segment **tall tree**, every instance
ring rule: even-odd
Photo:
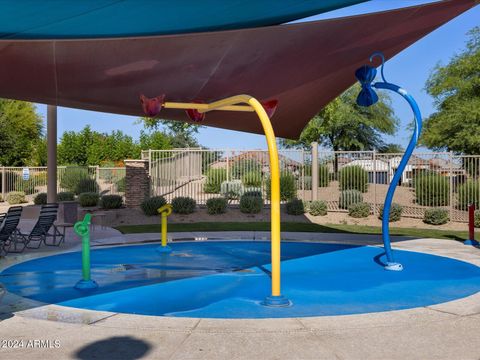
[[[37,142],[41,139],[43,126],[41,117],[36,112],[35,106],[32,103],[14,100],[0,99],[0,164],[4,166],[23,166],[30,163],[31,156]]]
[[[466,154],[480,154],[480,27],[476,27],[468,33],[470,37],[463,52],[453,57],[446,66],[437,65],[427,82],[426,87],[427,92],[434,98],[436,110],[425,122],[424,131],[421,140],[422,144],[434,150],[446,150]]]
[[[286,147],[309,147],[311,142],[316,141],[325,146],[335,151],[355,151],[381,149],[385,144],[382,139],[383,134],[393,135],[396,131],[398,123],[390,103],[390,98],[384,93],[379,93],[380,101],[375,105],[367,108],[356,105],[356,98],[360,90],[360,86],[356,85],[349,89],[329,104],[316,116],[310,121],[297,141],[287,140],[282,141],[282,145]]]
[[[175,148],[199,147],[199,144],[195,137],[199,130],[204,126],[177,121],[160,119],[156,118],[143,117],[141,120],[147,130],[154,131],[162,131],[171,137],[171,145]]]

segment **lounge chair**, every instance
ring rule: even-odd
[[[1,214],[0,217],[1,221],[0,230],[0,256],[6,255],[8,249],[14,241],[16,235],[17,227],[24,207],[18,206],[11,206],[6,214]]]
[[[42,242],[48,246],[59,246],[64,241],[64,237],[57,228],[54,223],[57,220],[58,204],[47,204],[42,206],[38,220],[29,234],[24,234],[17,230],[15,238],[17,243],[23,243],[26,248],[34,249],[38,249]],[[52,233],[48,232],[52,229]]]

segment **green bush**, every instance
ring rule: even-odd
[[[232,164],[231,170],[231,174],[234,179],[239,179],[245,174],[250,172],[261,173],[262,169],[262,166],[257,160],[253,159],[240,159],[236,161]]]
[[[479,228],[480,228],[480,210],[476,210],[474,216],[474,227]]]
[[[222,182],[220,192],[225,198],[230,199],[238,199],[244,192],[244,188],[242,183],[241,180],[232,180],[230,181],[226,181]]]
[[[125,192],[126,184],[126,177],[122,177],[116,181],[116,184],[117,192],[123,193]]]
[[[57,195],[57,200],[58,202],[69,201],[74,201],[75,199],[75,194],[72,192],[59,192]]]
[[[363,197],[362,193],[358,190],[343,190],[345,191],[341,191],[339,199],[339,208],[344,209],[348,209],[351,204],[360,203],[358,202],[363,202]]]
[[[123,200],[122,196],[118,195],[105,195],[101,197],[101,204],[102,208],[107,209],[118,209],[122,207],[123,205]]]
[[[79,183],[81,181],[79,180],[91,178],[88,172],[88,167],[66,167],[62,177],[60,181],[60,187],[70,192],[75,192],[78,196],[77,187]]]
[[[418,174],[414,179],[414,183],[416,203],[422,206],[445,206],[449,205],[450,189],[449,179],[446,177],[438,174],[430,173]]]
[[[90,192],[98,192],[99,188],[97,183],[94,179],[88,178],[84,178],[79,180],[75,189],[75,193],[78,194]]]
[[[240,199],[240,211],[243,213],[254,214],[258,213],[262,210],[263,206],[263,200],[261,197],[255,196],[247,196],[243,195]]]
[[[319,173],[318,182],[319,187],[327,187],[329,186],[330,178],[330,174],[328,166],[321,164],[323,165],[319,165],[318,172]]]
[[[247,188],[243,194],[243,195],[248,196],[250,196],[263,197],[261,188]]]
[[[396,203],[392,203],[390,210],[389,221],[390,222],[395,222],[400,220],[403,212],[403,207],[400,205]],[[379,214],[378,218],[382,221],[383,215],[383,205],[382,203],[379,210]]]
[[[299,199],[292,199],[286,203],[286,210],[287,214],[292,215],[301,215],[305,213],[305,209],[303,201]]]
[[[309,205],[308,211],[310,215],[317,216],[322,216],[327,215],[327,203],[324,201],[312,201]]]
[[[469,204],[474,204],[476,208],[480,208],[480,181],[469,180],[463,184],[459,186],[458,191],[458,208],[462,210],[467,210]]]
[[[207,211],[208,214],[212,215],[225,213],[227,208],[227,199],[220,197],[218,198],[212,198],[208,199],[206,203]]]
[[[171,203],[173,211],[173,212],[181,214],[190,214],[194,212],[195,210],[196,205],[196,201],[192,198],[188,197],[175,197],[172,201]]]
[[[221,168],[217,169],[212,169],[212,168],[207,171],[206,176],[207,177],[206,181],[204,185],[204,191],[207,193],[220,193],[221,188],[221,184],[227,179],[227,173],[226,169]]]
[[[85,207],[90,207],[97,206],[97,205],[99,201],[99,194],[95,192],[87,192],[79,194],[79,200],[80,206]]]
[[[370,205],[366,203],[362,202],[357,202],[359,203],[354,203],[349,206],[348,209],[349,216],[356,218],[364,218],[369,216],[370,214]]]
[[[254,187],[260,187],[262,184],[262,173],[259,171],[250,171],[246,173],[242,176],[242,181],[245,186]]]
[[[363,193],[367,192],[368,188],[368,172],[360,166],[357,165],[353,166],[346,166],[341,169],[338,174],[339,180],[340,190],[357,190]]]
[[[141,204],[141,208],[145,215],[149,216],[153,216],[158,215],[158,211],[156,211],[167,203],[164,197],[160,196],[155,196],[144,200]]]
[[[295,178],[293,174],[287,171],[283,171],[280,175],[280,195],[281,201],[288,201],[293,199],[297,197],[296,183]],[[270,179],[267,179],[266,186],[266,191],[267,199],[270,199],[271,191],[271,183]]]
[[[425,212],[423,221],[428,224],[435,225],[441,225],[446,224],[449,220],[449,214],[448,210],[440,208],[434,208],[430,209],[426,209]]]
[[[37,205],[42,205],[47,204],[47,194],[45,193],[39,193],[34,199],[34,204]]]
[[[6,199],[9,204],[12,205],[24,203],[26,202],[25,195],[26,197],[25,192],[21,191],[13,191],[8,193]]]

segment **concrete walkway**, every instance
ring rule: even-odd
[[[0,359],[249,359],[480,359],[480,292],[467,298],[443,304],[407,310],[359,315],[282,319],[236,320],[154,317],[74,309],[51,305],[36,304],[6,293],[0,306]],[[480,249],[465,246],[458,242],[447,240],[422,239],[418,240],[396,239],[396,248],[442,255],[470,262],[480,266]],[[282,238],[295,240],[348,242],[375,244],[379,242],[379,237],[334,234],[288,233]],[[268,234],[257,232],[236,233],[190,233],[170,234],[174,238],[200,238],[263,239]],[[135,234],[126,236],[111,234],[114,236],[95,240],[95,246],[130,243],[158,239],[158,234]],[[5,264],[41,254],[37,253],[20,256],[15,259],[8,259]]]

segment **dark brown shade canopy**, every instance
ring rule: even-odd
[[[140,93],[150,97],[166,93],[166,100],[187,102],[197,100],[209,102],[237,94],[249,94],[261,100],[277,99],[280,103],[272,121],[277,137],[297,138],[306,124],[318,111],[355,82],[354,71],[365,62],[374,51],[382,51],[388,59],[446,22],[475,5],[474,0],[448,0],[430,4],[372,14],[306,23],[240,30],[178,35],[113,39],[67,40],[0,40],[0,97],[24,100],[90,110],[139,116],[143,115],[139,100]],[[203,124],[216,127],[258,133],[264,133],[257,119],[253,113],[213,112],[208,114]],[[161,118],[189,121],[188,116],[182,110],[163,110]]]

